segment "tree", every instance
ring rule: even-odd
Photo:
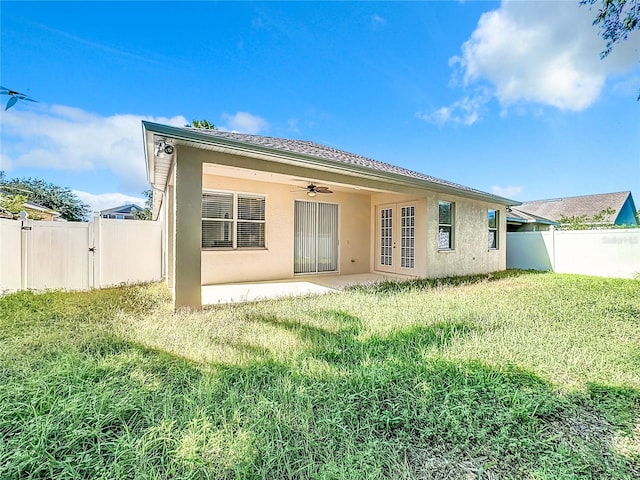
[[[19,217],[20,211],[26,211],[31,219],[37,220],[41,219],[41,216],[24,205],[27,201],[27,197],[23,195],[15,194],[0,193],[0,217],[5,217],[15,219]]]
[[[142,210],[133,212],[134,219],[139,220],[152,220],[153,195],[152,191],[153,190],[149,189],[142,192],[145,197],[145,208]]]
[[[201,120],[193,120],[190,124],[184,125],[187,127],[203,129],[210,130],[215,130],[216,128],[214,124],[205,119]]]
[[[581,0],[579,5],[589,5],[590,7],[599,2],[603,2],[597,16],[593,22],[593,25],[599,25],[602,38],[607,41],[605,49],[600,54],[601,59],[606,58],[611,52],[615,44],[627,39],[629,33],[636,29],[640,29],[640,0]],[[640,89],[636,100],[640,102]]]
[[[568,217],[563,215],[558,220],[560,224],[559,230],[578,230],[597,229],[612,228],[616,226],[608,219],[617,212],[614,208],[609,207],[590,217],[586,215],[572,216]]]
[[[91,213],[91,207],[82,201],[67,187],[61,187],[37,178],[14,178],[7,181],[5,171],[0,171],[0,189],[7,191],[11,195],[18,195],[25,196],[28,200],[60,213],[62,218],[71,221],[84,221],[88,219]]]
[[[636,29],[640,29],[640,0],[581,0],[579,4],[592,6],[597,3],[601,3],[600,9],[597,16],[592,24],[600,26],[601,34],[602,38],[607,41],[605,50],[600,53],[602,60],[611,53],[612,49],[615,44],[627,39],[629,33]]]

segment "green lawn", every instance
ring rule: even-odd
[[[167,289],[161,284],[125,287],[81,293],[19,293],[0,297],[0,479],[54,478],[59,479],[244,479],[324,478],[329,479],[640,479],[640,281],[564,275],[508,272],[492,276],[382,284],[323,296],[214,307],[198,313],[172,313]]]

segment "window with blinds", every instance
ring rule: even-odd
[[[454,250],[454,203],[443,201],[439,201],[439,223],[438,246],[439,250]]]
[[[499,223],[498,216],[499,212],[497,210],[489,209],[488,212],[488,246],[489,250],[498,249],[499,242],[498,241],[498,233]]]
[[[265,248],[265,198],[261,196],[233,193],[209,192],[202,192],[202,249],[217,249]]]

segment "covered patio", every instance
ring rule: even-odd
[[[345,151],[307,141],[177,127],[143,122],[148,177],[153,190],[153,217],[164,224],[163,265],[167,283],[172,290],[175,309],[287,296],[327,293],[354,283],[364,283],[392,278],[410,278],[458,275],[505,269],[506,257],[503,242],[506,230],[505,205],[518,204],[507,199]]]

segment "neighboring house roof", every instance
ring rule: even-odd
[[[518,207],[518,210],[534,216],[538,216],[555,221],[559,221],[561,217],[577,217],[584,216],[591,218],[599,214],[604,210],[611,209],[615,211],[610,215],[605,215],[603,219],[603,223],[616,223],[619,219],[621,213],[624,207],[631,210],[635,213],[635,207],[630,191],[624,192],[609,193],[550,199],[524,202]]]
[[[147,170],[150,183],[161,191],[166,184],[171,166],[171,160],[165,156],[154,154],[158,141],[170,141],[175,145],[187,145],[192,147],[288,163],[293,163],[355,176],[359,175],[381,179],[407,185],[416,186],[506,205],[519,205],[519,202],[390,164],[309,141],[288,139],[222,131],[170,126],[143,121],[143,131],[145,135],[145,151],[147,159]]]
[[[144,209],[136,204],[126,204],[120,206],[111,208],[109,209],[101,210],[100,213],[101,216],[109,214],[132,214],[132,210],[141,211]]]
[[[553,225],[557,225],[558,222],[542,217],[531,214],[523,211],[519,208],[511,207],[507,209],[507,213],[506,218],[508,222],[513,223],[533,223]]]
[[[52,216],[52,218],[56,218],[61,216],[60,212],[55,211],[37,203],[27,200],[23,205],[27,208],[45,213]],[[9,196],[14,194],[0,189],[0,194]]]

